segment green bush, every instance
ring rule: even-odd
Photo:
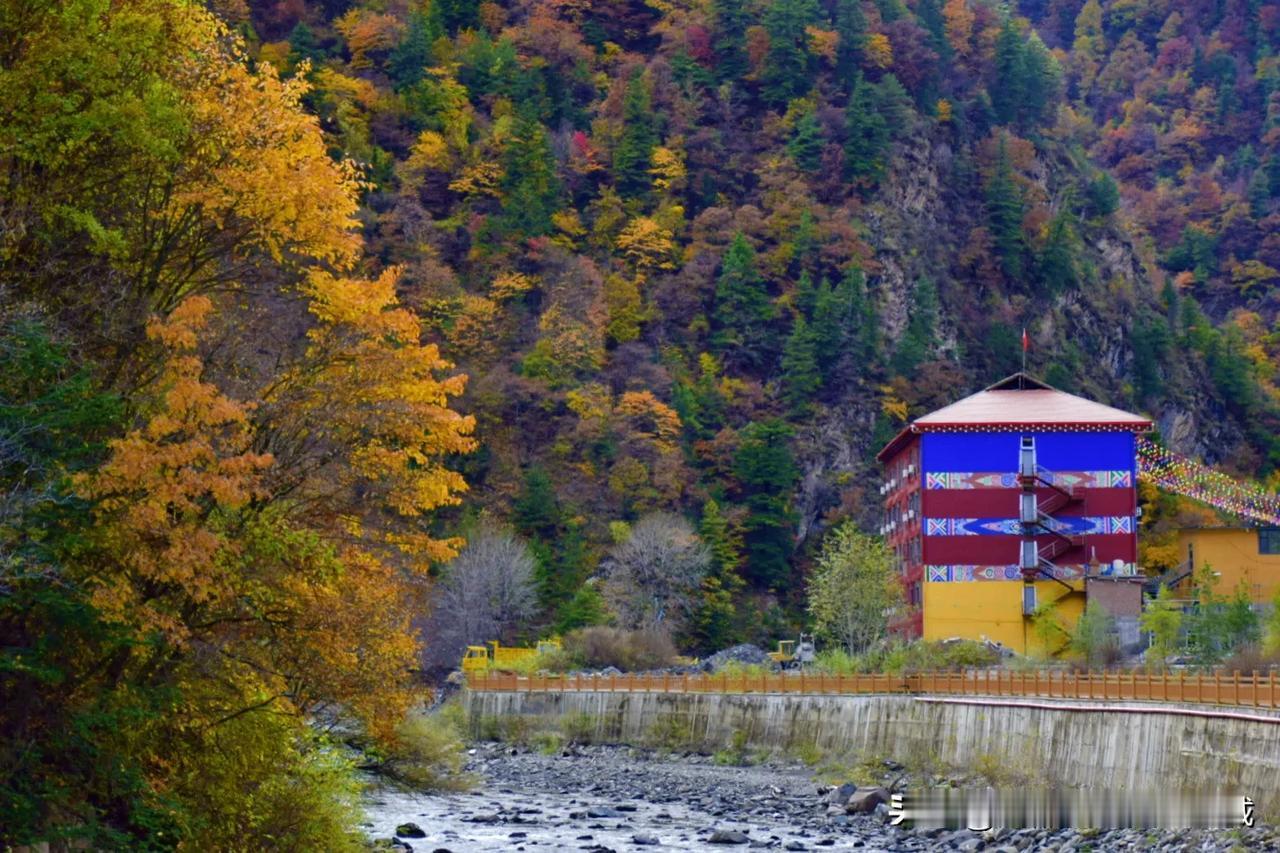
[[[430,713],[415,711],[409,714],[396,730],[394,744],[386,750],[385,756],[378,769],[392,779],[419,790],[464,790],[474,785],[475,779],[463,770],[464,748],[463,730],[457,712],[449,711]]]

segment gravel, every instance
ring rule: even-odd
[[[906,830],[888,825],[884,806],[869,814],[840,813],[833,789],[815,784],[808,769],[799,765],[773,764],[726,768],[698,755],[661,755],[623,747],[587,746],[549,755],[501,744],[478,744],[472,751],[468,768],[485,780],[477,790],[462,794],[425,795],[383,790],[371,796],[366,832],[388,850],[397,827],[415,823],[425,838],[395,838],[397,850],[461,852],[497,850],[580,851],[775,849],[779,850],[1030,851],[1181,851],[1280,850],[1280,837],[1271,826],[1225,831],[1066,830],[996,829],[982,834],[967,830]]]

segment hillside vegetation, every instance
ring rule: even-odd
[[[686,653],[793,633],[805,619],[804,587],[826,530],[863,554],[878,515],[874,454],[906,421],[1019,369],[1023,328],[1031,338],[1028,368],[1059,388],[1154,416],[1169,445],[1247,477],[1273,479],[1280,458],[1275,285],[1280,278],[1279,5],[1246,0],[987,3],[983,0],[271,0],[69,0],[48,4],[0,0],[0,763],[0,844],[83,836],[102,848],[339,849],[354,838],[352,766],[332,732],[392,764],[426,752],[411,669],[455,663],[462,645],[496,636],[507,642],[603,623],[672,635]]]

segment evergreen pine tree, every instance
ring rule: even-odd
[[[888,139],[892,140],[903,134],[908,128],[908,123],[913,111],[911,99],[909,94],[894,74],[888,73],[876,84],[875,101],[878,110],[884,119]]]
[[[773,318],[773,307],[763,279],[757,270],[754,251],[742,233],[737,232],[724,255],[715,295],[713,347],[738,363],[756,366],[765,360],[769,343],[765,325]]]
[[[819,9],[816,0],[775,0],[765,13],[764,25],[769,37],[769,48],[762,77],[762,96],[767,103],[780,107],[810,89],[808,38],[806,27],[818,20]]]
[[[1025,267],[1024,262],[1025,242],[1022,229],[1024,210],[1021,193],[1014,179],[1005,138],[1002,134],[998,146],[996,163],[986,189],[986,205],[989,224],[996,251],[1000,258],[1004,272],[1014,283],[1023,277]]]
[[[800,170],[812,173],[818,171],[824,142],[821,128],[812,110],[804,112],[797,121],[793,135],[787,146],[787,150]]]
[[[799,476],[789,446],[791,431],[783,421],[774,419],[750,424],[741,431],[741,441],[734,460],[734,473],[741,487],[748,512],[745,522],[746,574],[759,588],[784,589],[790,573],[789,559],[793,549],[793,530],[796,519],[791,506],[791,496]]]
[[[713,7],[715,26],[715,35],[713,45],[716,55],[715,71],[717,79],[723,82],[741,80],[748,70],[748,61],[745,48],[745,34],[750,22],[745,0],[713,0]]]
[[[1050,222],[1045,244],[1039,259],[1038,269],[1040,282],[1049,294],[1058,294],[1074,287],[1078,283],[1075,257],[1076,236],[1066,213],[1062,210]]]
[[[314,65],[322,60],[325,55],[312,29],[304,22],[299,22],[292,31],[289,37],[290,50],[292,61],[296,64],[304,60],[310,60]]]
[[[510,231],[528,236],[535,236],[550,233],[552,229],[551,215],[558,209],[560,186],[556,173],[556,165],[545,130],[541,123],[532,118],[522,117],[517,119],[513,131],[504,151],[503,206],[505,225]]]
[[[652,152],[659,141],[652,112],[649,89],[641,71],[636,71],[628,83],[623,102],[623,131],[613,155],[613,174],[618,192],[625,197],[635,197],[646,194],[652,188],[652,177],[650,173]]]
[[[553,539],[560,528],[562,517],[554,487],[548,472],[541,465],[534,465],[525,470],[521,491],[513,505],[513,519],[517,530],[525,536],[543,539]]]
[[[918,0],[917,7],[917,14],[923,27],[930,35],[930,47],[946,65],[952,60],[954,52],[946,36],[945,27],[945,19],[942,11],[943,3],[939,0]]]
[[[846,110],[846,139],[844,145],[846,178],[855,179],[864,179],[873,183],[879,180],[885,172],[885,157],[889,141],[889,133],[874,86],[860,76],[854,82]]]
[[[996,38],[993,68],[994,80],[990,92],[991,99],[998,123],[1008,125],[1014,123],[1027,102],[1028,96],[1024,60],[1023,38],[1015,26],[1011,17],[1007,16]]]
[[[912,377],[921,363],[926,360],[934,343],[939,310],[937,288],[930,279],[924,278],[918,281],[913,291],[913,303],[907,326],[893,359],[893,366],[896,372],[904,376]]]
[[[410,15],[408,27],[401,41],[388,57],[387,72],[395,90],[400,91],[419,82],[423,78],[426,68],[431,65],[433,43],[442,36],[443,32],[436,18],[420,11],[415,11]]]
[[[862,8],[862,0],[838,0],[835,19],[835,27],[838,37],[836,60],[836,78],[843,90],[850,91],[858,78],[866,39],[867,23]]]
[[[812,277],[807,270],[802,270],[796,284],[795,299],[795,307],[806,317],[813,317],[816,306],[820,288],[814,286]],[[822,285],[826,285],[825,279]]]
[[[797,316],[794,323],[793,330],[785,345],[782,360],[782,395],[794,413],[800,414],[807,411],[812,396],[821,387],[822,379],[816,357],[815,335],[803,316]]]

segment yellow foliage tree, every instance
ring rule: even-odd
[[[650,217],[636,217],[624,228],[617,238],[616,247],[639,271],[674,268],[673,255],[675,248],[671,232],[663,228]]]

